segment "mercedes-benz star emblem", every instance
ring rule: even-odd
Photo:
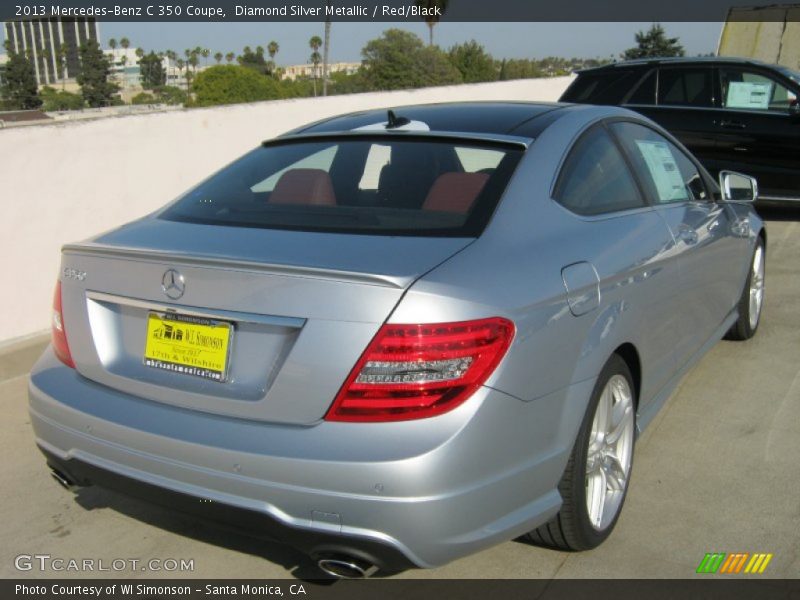
[[[161,289],[171,300],[176,300],[182,297],[185,291],[185,280],[183,275],[175,269],[168,269],[162,277]]]

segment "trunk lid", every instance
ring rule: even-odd
[[[308,425],[322,418],[362,352],[408,288],[417,279],[471,243],[471,238],[392,237],[300,232],[190,224],[147,218],[80,244],[65,246],[62,257],[62,299],[67,336],[78,373],[94,381],[141,398],[232,417]],[[152,315],[165,318],[179,329],[187,323],[202,327],[232,325],[228,337],[226,380],[222,382],[185,373],[178,364],[171,370],[145,365],[145,350],[154,334],[147,325]],[[165,277],[168,284],[178,281],[177,289],[161,289]]]

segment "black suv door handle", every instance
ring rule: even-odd
[[[724,128],[733,129],[746,129],[746,124],[742,122],[738,121],[730,120],[720,120],[720,126]]]

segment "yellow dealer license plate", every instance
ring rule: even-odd
[[[233,327],[230,323],[176,314],[151,312],[148,317],[144,359],[145,366],[196,376],[222,382],[226,380]]]

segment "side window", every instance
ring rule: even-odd
[[[652,129],[631,122],[617,122],[610,126],[623,144],[643,182],[656,203],[665,204],[695,200],[708,200],[709,195],[700,173],[694,163],[679,149],[667,139]]]
[[[781,84],[768,77],[757,73],[734,68],[719,68],[719,74],[723,108],[736,109],[788,112],[793,103],[797,102],[797,96]]]
[[[642,80],[626,101],[627,104],[648,105],[652,105],[655,103],[656,91],[656,70],[651,70]]]
[[[693,68],[689,69],[673,68],[659,69],[658,94],[658,104],[663,105],[706,107],[712,107],[712,81],[710,68]]]
[[[645,205],[634,180],[624,159],[614,142],[603,127],[597,126],[587,132],[573,147],[561,172],[556,188],[556,200],[567,209],[581,215],[595,215],[637,208]]]
[[[596,72],[581,73],[564,94],[561,100],[565,102],[604,104],[616,104],[620,101],[631,85],[636,82],[639,72],[617,68]]]

